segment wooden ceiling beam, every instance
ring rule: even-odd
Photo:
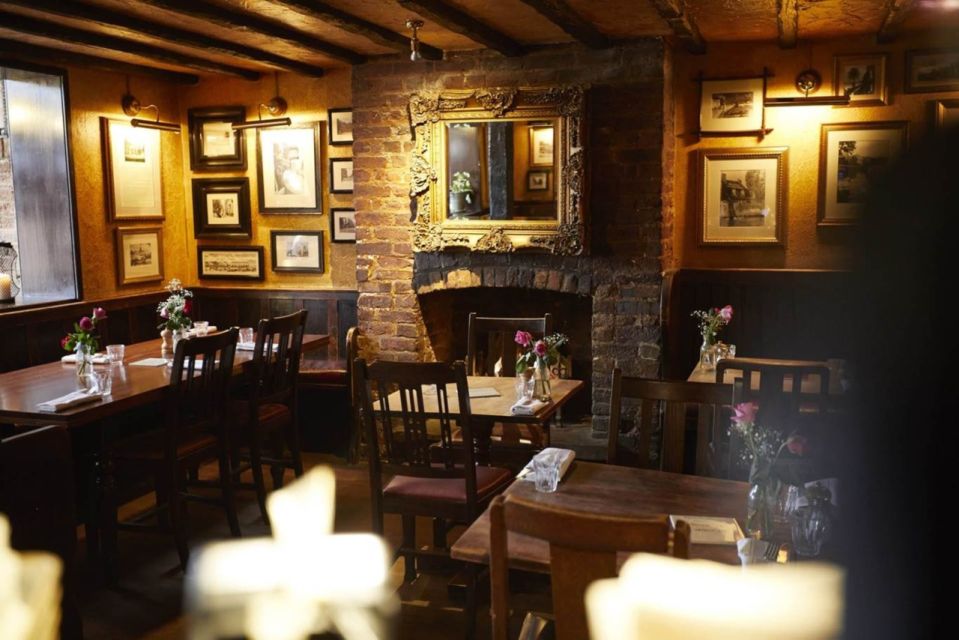
[[[60,0],[3,0],[3,4],[20,6],[28,9],[41,10],[47,14],[79,20],[104,28],[122,29],[129,36],[141,37],[145,35],[182,45],[198,48],[212,53],[240,58],[254,62],[266,64],[312,77],[319,77],[323,75],[323,69],[258,49],[214,38],[198,33],[176,28],[92,6],[64,2]]]
[[[887,0],[887,6],[880,29],[877,34],[877,42],[881,44],[892,42],[897,36],[903,22],[916,6],[915,0]]]
[[[276,21],[262,18],[255,15],[235,10],[231,11],[225,10],[221,7],[208,4],[200,0],[139,0],[138,4],[147,6],[203,21],[211,26],[241,34],[264,36],[285,41],[295,46],[311,50],[337,60],[351,64],[360,64],[366,61],[366,57],[360,53],[315,37]]]
[[[525,52],[524,46],[504,34],[485,24],[459,9],[440,0],[396,0],[404,7],[441,26],[446,29],[460,34],[475,42],[509,57],[522,56]]]
[[[799,0],[777,0],[777,23],[780,47],[784,49],[795,48],[798,42],[799,22]]]
[[[4,29],[71,44],[99,48],[121,53],[137,55],[168,64],[186,67],[202,71],[239,76],[251,80],[257,80],[260,76],[259,72],[215,62],[122,38],[77,29],[34,19],[0,9],[0,24]]]
[[[274,5],[285,8],[308,18],[320,20],[329,25],[344,31],[363,37],[372,42],[381,46],[400,51],[408,51],[410,47],[410,39],[408,35],[401,34],[338,9],[323,2],[317,2],[310,0],[268,0]],[[426,59],[439,60],[443,58],[443,50],[421,42],[419,50],[422,57]]]
[[[69,66],[79,66],[126,75],[136,75],[154,77],[178,84],[196,85],[200,78],[196,75],[140,65],[58,49],[29,44],[23,42],[0,38],[0,57],[28,62]]]
[[[596,28],[594,24],[584,19],[570,7],[565,0],[520,0],[532,8],[559,27],[565,32],[583,44],[591,48],[598,49],[608,48],[611,44],[610,40]]]
[[[649,0],[653,6],[672,31],[674,35],[683,45],[686,50],[694,54],[704,54],[706,50],[706,44],[695,22],[686,12],[685,0]]]

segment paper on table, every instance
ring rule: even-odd
[[[110,361],[108,356],[104,353],[99,353],[92,356],[92,360],[93,364],[108,364]],[[72,354],[65,355],[61,358],[61,362],[66,363],[76,363],[76,354],[74,353]]]
[[[80,405],[98,400],[102,397],[100,393],[82,390],[72,392],[63,396],[38,404],[37,407],[40,411],[47,412],[57,412]]]
[[[475,398],[498,397],[501,395],[494,387],[469,387],[468,392],[470,398]],[[422,388],[424,395],[436,395],[436,385],[423,385]],[[456,392],[455,384],[448,384],[446,387],[447,395],[454,396]]]
[[[240,351],[254,351],[255,347],[255,343],[253,342],[246,343],[242,342],[238,342],[236,349]],[[272,348],[275,352],[278,348],[279,344],[273,344]]]
[[[691,542],[695,544],[709,544],[734,545],[739,540],[745,537],[738,523],[735,518],[727,517],[694,516],[686,515],[670,515],[671,525],[675,528],[677,521],[682,520],[688,523],[691,529]]]
[[[548,403],[534,399],[526,399],[517,402],[511,406],[510,411],[512,415],[525,416],[530,416],[534,415]]]
[[[163,366],[167,364],[167,360],[163,358],[147,358],[129,363],[132,366],[137,366],[156,367]]]
[[[536,454],[534,458],[542,456],[556,456],[559,461],[559,477],[561,481],[570,467],[575,458],[575,451],[569,449],[550,447],[546,447]],[[516,475],[517,479],[521,479],[529,481],[535,481],[535,476],[533,469],[533,460],[531,459],[521,471]]]

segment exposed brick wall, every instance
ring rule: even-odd
[[[663,248],[663,197],[664,53],[661,41],[650,40],[597,52],[573,45],[546,48],[513,60],[488,51],[453,54],[445,61],[415,63],[391,58],[353,68],[355,206],[357,213],[357,276],[359,292],[359,323],[365,337],[362,347],[367,356],[409,361],[433,358],[416,295],[438,288],[461,288],[473,286],[513,286],[564,291],[592,297],[592,405],[595,429],[603,431],[608,423],[609,377],[616,360],[628,375],[656,375],[659,368],[659,302]],[[409,165],[412,142],[406,105],[412,92],[446,89],[545,85],[588,84],[587,102],[590,254],[578,258],[535,254],[492,255],[451,252],[413,256],[410,243]]]

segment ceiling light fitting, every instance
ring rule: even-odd
[[[410,60],[416,62],[422,59],[422,56],[420,52],[420,43],[418,39],[418,30],[424,26],[424,22],[422,20],[410,18],[406,22],[406,27],[412,31],[412,34],[410,42],[411,53],[410,54]]]
[[[765,107],[806,106],[844,106],[849,104],[850,100],[849,96],[844,95],[840,96],[835,95],[809,96],[820,88],[822,83],[821,76],[816,70],[811,68],[802,71],[796,76],[795,87],[804,96],[773,98],[766,98]]]
[[[159,108],[155,105],[150,105],[142,106],[138,99],[130,93],[126,93],[121,99],[121,106],[124,113],[132,118],[130,122],[131,126],[141,128],[152,129],[180,134],[181,132],[181,126],[177,123],[164,122],[160,121]],[[156,112],[156,120],[151,120],[141,119],[135,117],[143,110],[149,110],[150,108]]]
[[[275,76],[275,91],[276,95],[269,101],[258,105],[258,119],[232,124],[232,129],[235,131],[283,126],[290,126],[292,122],[290,117],[281,117],[287,112],[288,104],[286,100],[279,95],[278,76],[278,72]],[[268,114],[275,117],[265,119],[261,118],[264,108]]]

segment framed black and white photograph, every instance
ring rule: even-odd
[[[164,280],[163,260],[162,228],[158,226],[150,227],[120,227],[116,229],[117,272],[119,285],[124,285]]]
[[[841,96],[849,96],[851,106],[881,105],[888,104],[886,68],[887,53],[876,53],[874,54],[848,55],[839,55],[835,57],[834,81],[834,94]]]
[[[195,238],[218,237],[252,237],[249,178],[228,178],[194,179],[192,183],[192,190],[194,217],[194,234]]]
[[[959,127],[959,98],[955,99],[945,99],[934,101],[932,105],[933,115],[934,130],[938,132],[951,127]]]
[[[226,171],[243,171],[247,169],[246,149],[244,132],[232,130],[232,124],[245,121],[246,109],[242,106],[226,106],[188,109],[190,144],[190,167],[193,172]]]
[[[331,238],[333,242],[349,242],[351,243],[356,241],[356,227],[355,210],[351,208],[331,208],[330,212],[331,234]]]
[[[329,143],[332,145],[345,145],[352,144],[353,140],[352,117],[352,109],[348,108],[328,109],[329,137]]]
[[[321,179],[319,171],[322,129],[319,122],[276,128],[260,129],[257,133],[257,169],[259,185],[259,213],[322,213],[322,198]]]
[[[221,279],[263,280],[264,276],[264,254],[262,246],[242,247],[216,246],[199,246],[198,251],[198,273],[200,278]]]
[[[160,156],[160,131],[134,127],[129,122],[100,117],[104,175],[106,186],[106,203],[111,222],[158,220],[164,219],[162,195]]]
[[[699,201],[700,215],[700,245],[751,246],[775,246],[783,244],[786,200],[786,165],[787,149],[783,147],[741,149],[713,149],[700,151]]]
[[[905,120],[884,122],[827,124],[822,125],[820,157],[819,183],[818,222],[819,226],[839,226],[856,224],[861,216],[871,187],[906,148],[908,140],[908,124]]]
[[[530,137],[530,159],[529,166],[534,167],[552,167],[554,163],[554,128],[552,124],[542,124],[540,125],[531,125],[529,129]]]
[[[527,177],[527,191],[547,191],[549,187],[549,171],[541,171],[533,170],[528,172]]]
[[[302,231],[272,230],[271,235],[272,257],[272,271],[303,272],[323,273],[324,268],[323,243],[323,231]]]
[[[953,49],[941,49],[911,50],[906,52],[905,73],[905,93],[914,93],[948,91],[959,91],[959,48]]]
[[[335,194],[344,193],[342,194],[353,193],[353,158],[330,158],[330,183],[331,187],[330,192]]]
[[[765,130],[764,107],[766,84],[765,76],[737,79],[701,79],[700,84],[701,89],[700,112],[700,134],[748,135],[761,133]]]

